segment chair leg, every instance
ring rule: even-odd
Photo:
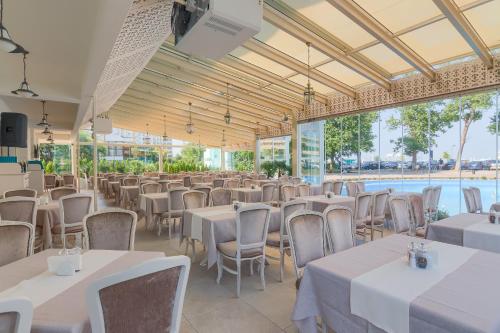
[[[260,274],[262,287],[263,289],[264,290],[266,286],[265,277],[265,264],[266,260],[265,259],[265,254],[261,259]]]
[[[195,262],[196,257],[195,244],[195,240],[193,239],[191,239],[192,253],[192,261]]]
[[[237,266],[237,276],[236,280],[237,286],[236,284],[237,291],[237,295],[238,299],[240,297],[241,279],[241,262],[238,258],[236,262]]]
[[[280,282],[283,282],[284,272],[284,255],[285,257],[284,249],[280,249]]]
[[[250,276],[253,276],[254,272],[254,260],[250,260]]]
[[[321,317],[321,323],[322,333],[328,333],[328,328],[325,321],[324,317]]]
[[[187,257],[189,246],[189,240],[190,239],[186,238],[185,254]]]
[[[371,241],[375,240],[374,239],[374,227],[373,223],[371,229],[370,227],[371,235]]]
[[[222,277],[223,273],[223,259],[221,254],[219,253],[218,252],[217,259],[217,265],[218,273],[216,281],[217,284],[220,284],[220,281]]]
[[[167,219],[168,227],[168,234],[170,240],[171,238],[172,230],[172,226],[171,221]]]

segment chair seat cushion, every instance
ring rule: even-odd
[[[78,233],[83,232],[83,226],[75,226],[73,227],[65,228],[65,232],[66,234],[73,233]],[[52,230],[53,233],[56,234],[61,234],[61,225],[56,225]]]
[[[231,257],[236,257],[237,249],[237,242],[235,241],[231,241],[229,242],[221,243],[217,244],[217,248],[220,252],[226,256]],[[254,248],[256,249],[252,249],[242,250],[241,255],[242,258],[245,258],[254,257],[262,254],[262,249],[260,248]]]
[[[276,232],[272,232],[268,233],[266,243],[268,246],[275,247],[279,247],[280,245],[280,232],[278,231],[274,231]],[[289,247],[289,242],[287,238],[286,237],[283,241],[283,246],[285,247]]]

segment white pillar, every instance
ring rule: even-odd
[[[159,146],[161,147],[159,147],[158,156],[159,172],[162,173],[163,171],[163,147]]]
[[[98,211],[98,177],[97,179],[98,172],[97,167],[98,169],[98,165],[97,156],[98,158],[97,149],[97,137],[95,131],[95,126],[93,126],[93,131],[92,135],[93,141],[93,160],[94,188],[93,186],[94,192],[94,211]],[[92,97],[92,114],[93,124],[95,125],[96,122],[95,97]]]
[[[225,163],[226,165],[225,160],[225,152],[223,148],[221,146],[220,152],[221,150],[221,171],[225,171],[226,170]]]

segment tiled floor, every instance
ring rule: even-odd
[[[279,282],[279,261],[270,260],[265,272],[266,280],[266,289],[262,290],[259,274],[250,275],[247,265],[243,270],[241,295],[238,299],[235,293],[236,281],[235,276],[225,272],[220,285],[215,282],[217,272],[214,266],[208,271],[198,263],[202,257],[203,246],[197,243],[197,260],[192,264],[183,311],[182,332],[215,332],[219,333],[228,332],[248,333],[265,332],[297,332],[290,318],[295,299],[295,276],[290,258],[287,258],[284,282]],[[165,232],[159,238],[156,233],[145,230],[144,219],[140,219],[136,232],[135,249],[143,251],[162,251],[168,256],[184,254],[184,246],[180,249],[178,237],[174,236],[170,240]],[[100,198],[99,203],[99,208],[115,205],[113,201]],[[270,250],[269,255],[277,256],[278,252]]]

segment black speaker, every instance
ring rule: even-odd
[[[6,147],[10,147],[27,148],[27,116],[23,114],[17,113],[6,113],[2,112],[0,115],[0,146]]]

